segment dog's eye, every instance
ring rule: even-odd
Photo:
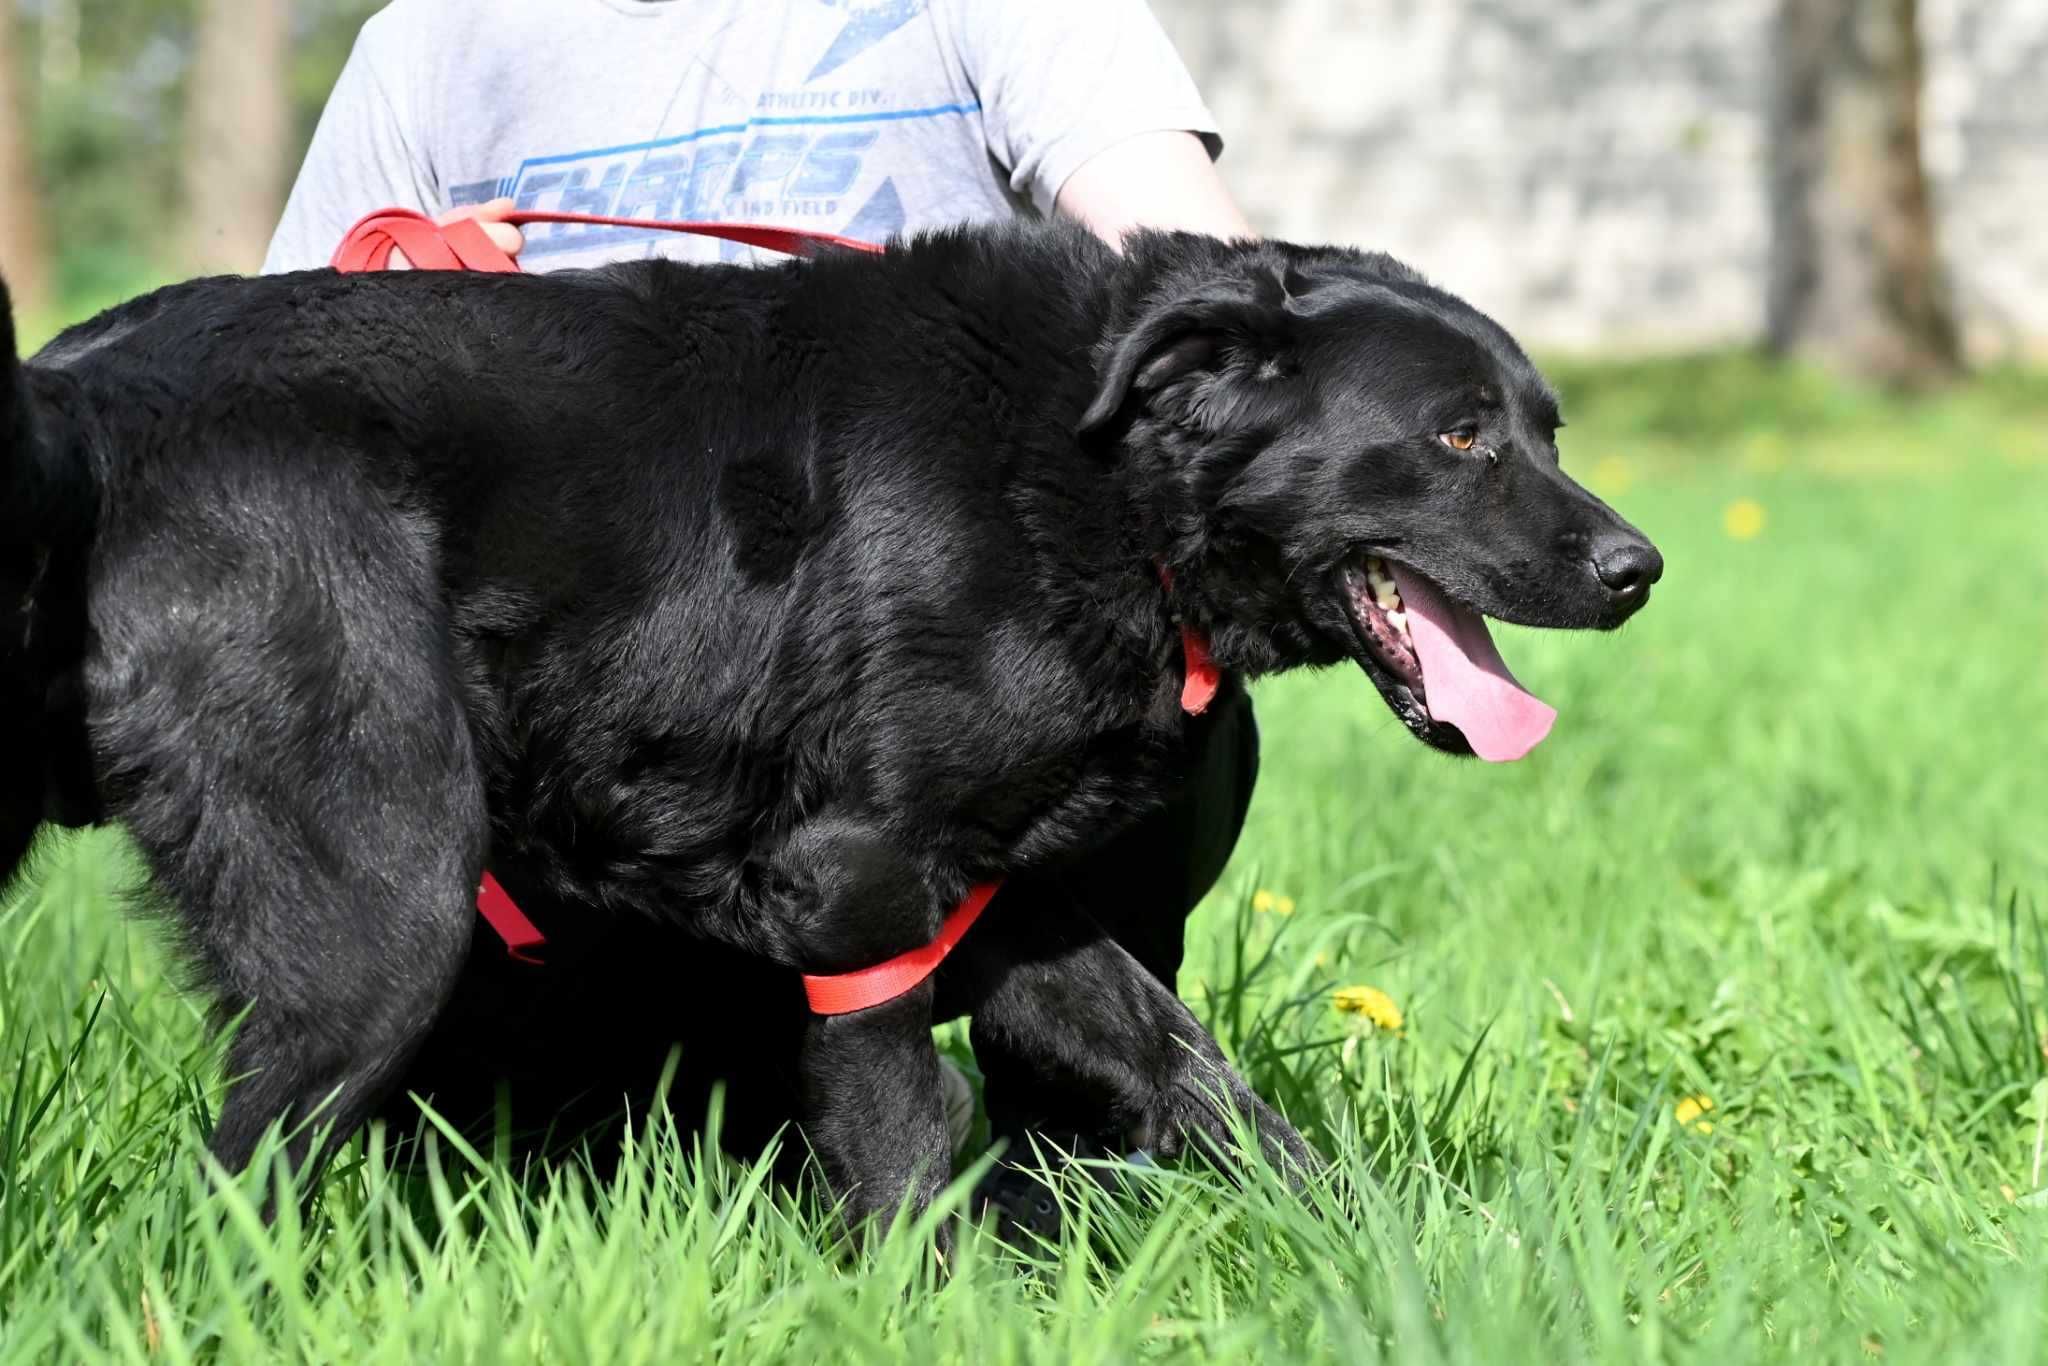
[[[1469,428],[1461,428],[1439,434],[1438,439],[1452,449],[1462,452],[1471,451],[1476,441],[1476,430]]]

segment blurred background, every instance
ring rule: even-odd
[[[1615,355],[1768,345],[1895,388],[1942,384],[1970,362],[2001,364],[2040,354],[2048,333],[2048,157],[2048,5],[2036,0],[1189,0],[1154,0],[1227,133],[1226,175],[1259,226],[1278,235],[1383,246],[1478,302],[1539,348]],[[0,261],[25,312],[47,321],[74,318],[157,282],[211,269],[253,270],[318,112],[371,0],[0,0]]]

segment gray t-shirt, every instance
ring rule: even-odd
[[[320,122],[263,267],[270,272],[324,265],[346,229],[367,211],[394,205],[435,212],[508,194],[521,207],[640,217],[753,221],[824,230],[872,241],[934,225],[1006,217],[1029,207],[1048,214],[1065,179],[1094,154],[1138,133],[1188,129],[1219,151],[1214,119],[1143,0],[397,0],[366,23]],[[551,225],[530,227],[521,265],[538,271],[658,252],[686,259],[752,259],[747,248],[637,229]]]

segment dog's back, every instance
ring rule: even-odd
[[[413,274],[202,280],[159,292],[61,336],[24,374],[54,397],[12,407],[67,434],[31,447],[77,520],[33,534],[24,574],[52,553],[71,565],[34,581],[37,656],[19,656],[11,685],[21,701],[60,699],[68,781],[10,782],[23,842],[37,815],[121,816],[148,829],[148,802],[174,824],[192,817],[154,789],[208,751],[249,759],[280,792],[287,773],[416,769],[423,754],[463,749],[484,776],[499,858],[524,862],[556,895],[642,902],[671,916],[694,898],[729,899],[744,880],[745,841],[862,769],[865,781],[926,789],[917,805],[938,814],[985,778],[979,746],[1041,747],[1051,764],[1099,719],[1076,711],[1129,703],[1080,676],[1102,625],[1076,585],[1044,565],[1124,561],[1104,469],[1081,462],[1067,430],[1041,413],[1085,404],[1101,304],[1084,287],[1105,256],[1084,234],[1041,231],[944,236],[880,260],[844,257],[761,271],[648,263],[546,278]],[[929,722],[994,676],[1013,715]],[[99,763],[82,774],[87,698]],[[288,716],[320,717],[321,735],[279,729]],[[179,825],[162,838],[184,847],[199,830]]]

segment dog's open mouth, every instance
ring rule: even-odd
[[[1385,561],[1375,556],[1367,556],[1344,567],[1343,578],[1347,609],[1361,643],[1394,680],[1406,688],[1419,706],[1424,703],[1426,691],[1403,599]]]
[[[1557,713],[1520,686],[1501,659],[1480,613],[1452,599],[1441,587],[1412,569],[1366,554],[1347,563],[1340,572],[1342,596],[1361,650],[1383,678],[1382,690],[1398,716],[1424,738],[1439,743],[1449,738],[1432,734],[1437,727],[1450,727],[1482,759],[1499,762],[1521,758],[1547,735]]]

